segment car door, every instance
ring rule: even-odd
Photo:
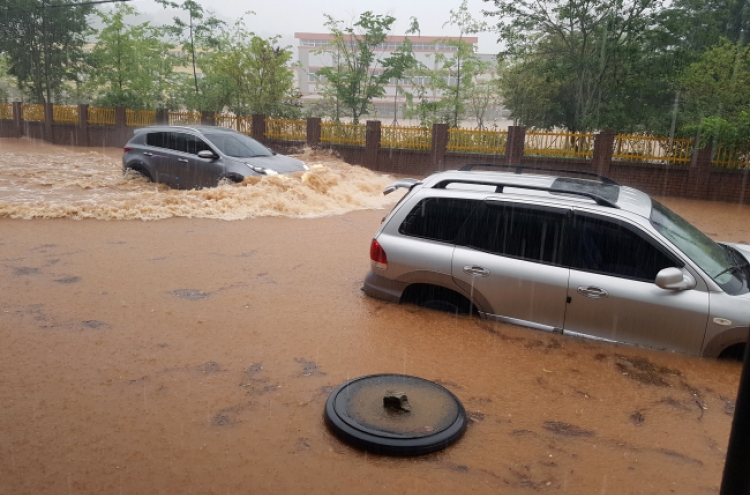
[[[224,166],[217,153],[208,143],[198,136],[191,136],[192,140],[188,144],[188,150],[191,155],[191,164],[194,168],[196,187],[213,187],[217,186],[219,179],[224,176]],[[202,158],[198,156],[198,152],[207,150],[215,154],[215,158]]]
[[[563,264],[562,243],[565,229],[570,213],[569,209],[488,200],[474,212],[458,239],[452,262],[452,275],[457,284],[469,292],[478,291],[491,306],[490,318],[531,326],[546,330],[561,330],[564,322],[569,271]]]
[[[606,340],[670,349],[690,354],[699,354],[705,333],[709,303],[709,293],[697,289],[677,291],[661,289],[654,282],[657,273],[663,268],[674,267],[682,268],[684,264],[645,231],[624,221],[592,214],[574,213],[569,241],[566,245],[566,257],[571,269],[568,291],[569,300],[564,325],[564,333]]]
[[[191,189],[199,186],[199,177],[197,170],[196,156],[190,151],[195,149],[195,137],[190,134],[182,132],[172,132],[170,139],[170,146],[173,151],[170,162],[170,166],[171,174],[174,179],[174,186],[183,189]]]
[[[153,181],[172,185],[173,179],[171,168],[171,157],[172,153],[170,149],[169,138],[171,133],[167,132],[149,132],[146,137],[146,143],[147,147],[143,150],[144,161],[150,164],[154,174]]]

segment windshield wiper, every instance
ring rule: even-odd
[[[717,274],[712,277],[714,280],[721,276],[722,275],[731,272],[737,272],[742,273],[742,272],[739,266],[733,265],[723,270]]]

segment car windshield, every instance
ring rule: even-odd
[[[213,134],[205,134],[208,139],[224,154],[231,157],[246,158],[261,156],[272,156],[273,153],[267,148],[258,142],[251,138],[242,134],[224,133],[217,133]]]
[[[692,260],[726,292],[730,294],[736,294],[742,291],[746,286],[744,282],[744,272],[728,249],[715,242],[697,228],[663,205],[652,199],[651,224],[665,237]]]

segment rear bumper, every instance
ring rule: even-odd
[[[366,295],[391,302],[399,303],[402,294],[409,283],[399,282],[389,279],[370,271],[364,280],[363,289]]]

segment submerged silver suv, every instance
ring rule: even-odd
[[[423,180],[403,179],[386,188],[385,194],[404,186],[410,190],[385,219],[370,245],[371,270],[363,283],[366,295],[394,302],[411,302],[424,306],[468,313],[475,311],[482,317],[568,335],[668,349],[687,354],[717,357],[742,357],[750,323],[750,245],[718,244],[680,217],[644,193],[599,176],[589,179],[521,173],[522,166],[514,172],[477,171],[470,165],[460,170],[436,173]]]
[[[130,169],[138,172],[154,182],[164,183],[174,188],[189,189],[216,186],[223,179],[240,182],[249,176],[262,176],[296,172],[309,169],[302,161],[276,153],[250,137],[227,128],[206,126],[153,126],[136,130],[134,135],[124,147],[123,173]]]

